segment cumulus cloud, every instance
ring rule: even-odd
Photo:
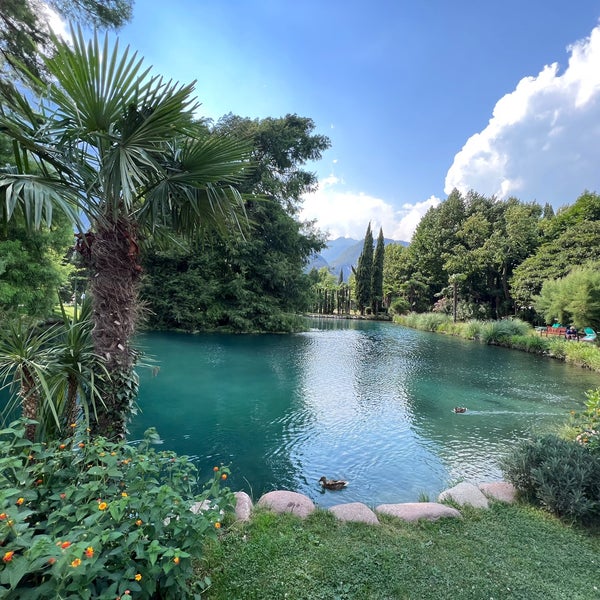
[[[66,21],[51,7],[45,3],[41,5],[43,17],[46,22],[49,29],[56,35],[65,40],[70,40],[71,38]]]
[[[445,180],[445,191],[448,195],[455,188],[464,193],[471,189],[487,195],[495,195],[501,198],[515,196],[524,201],[550,202],[556,207],[571,203],[585,190],[600,191],[600,50],[600,26],[596,26],[589,37],[569,47],[568,67],[561,74],[557,63],[545,67],[537,76],[522,79],[513,91],[498,100],[486,129],[469,138],[461,151],[457,154]]]
[[[314,192],[305,196],[301,216],[303,220],[316,220],[318,228],[327,232],[330,239],[340,237],[363,238],[368,224],[370,221],[375,237],[382,226],[385,237],[409,242],[417,225],[422,217],[430,207],[439,205],[440,200],[433,196],[424,201],[413,204],[404,204],[399,211],[390,203],[365,193],[346,190],[343,182],[333,175],[320,181],[318,189]]]

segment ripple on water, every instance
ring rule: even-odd
[[[147,427],[156,426],[167,448],[195,457],[202,474],[210,476],[213,464],[231,465],[230,487],[244,489],[256,497],[271,489],[295,489],[325,507],[340,502],[360,501],[368,503],[415,501],[422,492],[433,498],[450,483],[457,480],[499,479],[498,460],[519,438],[559,423],[567,412],[581,404],[584,391],[597,386],[597,376],[574,367],[520,353],[406,329],[387,323],[335,323],[293,336],[191,336],[153,333],[142,336],[145,346],[161,367],[155,378],[146,370],[140,372],[140,413],[132,424],[132,436],[140,437]],[[350,480],[348,488],[338,493],[323,492],[317,482],[322,475]],[[468,406],[467,414],[454,415],[453,406]]]

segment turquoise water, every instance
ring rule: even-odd
[[[322,506],[357,501],[369,504],[416,501],[422,492],[434,499],[443,488],[459,480],[478,481],[499,479],[498,459],[520,438],[561,424],[569,410],[582,406],[585,391],[600,384],[598,375],[563,363],[518,352],[407,329],[394,324],[327,320],[314,321],[312,330],[298,335],[193,335],[151,332],[140,337],[141,347],[161,365],[158,373],[141,369],[140,412],[131,425],[131,439],[139,438],[147,427],[156,426],[166,447],[191,456],[208,479],[213,465],[226,464],[232,468],[231,487],[249,492],[255,498],[272,489],[288,489],[304,493]],[[317,483],[320,476],[348,479],[349,487],[340,492],[322,492]],[[466,414],[454,414],[452,408],[458,405],[469,408]]]

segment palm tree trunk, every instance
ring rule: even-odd
[[[21,385],[19,393],[21,397],[22,407],[22,415],[25,419],[36,420],[39,402],[39,398],[36,389],[34,376],[27,367],[23,367],[21,377]],[[25,431],[25,435],[28,440],[35,441],[36,424],[27,424]]]
[[[90,250],[91,275],[90,280],[94,325],[92,336],[96,353],[104,359],[109,378],[100,376],[99,387],[102,401],[97,405],[97,416],[91,419],[92,433],[112,439],[123,438],[126,432],[126,423],[137,395],[137,376],[135,372],[135,353],[131,346],[138,315],[138,284],[141,271],[138,261],[137,237],[134,225],[124,219],[118,219],[111,223],[98,225]]]

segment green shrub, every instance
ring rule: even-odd
[[[197,495],[197,469],[187,459],[168,451],[157,452],[150,446],[159,440],[156,432],[150,429],[139,447],[112,443],[100,438],[90,440],[83,434],[61,442],[33,443],[24,438],[24,423],[18,422],[0,432],[0,538],[3,548],[3,569],[0,573],[0,597],[8,599],[105,599],[126,598],[131,593],[137,598],[156,598],[177,599],[191,597],[192,557],[200,555],[206,536],[216,537],[221,520],[221,511],[232,506],[233,494],[219,486],[229,471],[225,468],[215,468],[211,482]],[[207,509],[196,516],[189,510],[194,502],[205,502]]]
[[[576,521],[589,522],[596,520],[600,517],[600,459],[592,454],[582,445],[572,441],[564,440],[554,435],[547,435],[528,441],[522,442],[502,462],[502,469],[506,478],[529,500],[538,503],[553,513],[560,517]]]
[[[510,338],[510,347],[531,353],[543,354],[547,352],[548,348],[548,343],[547,339],[537,335],[525,334],[527,335],[515,335]]]
[[[586,392],[586,397],[585,410],[580,413],[572,412],[569,427],[572,437],[580,444],[585,447],[591,452],[600,458],[600,388]]]
[[[498,321],[488,321],[482,324],[480,335],[480,339],[486,344],[502,342],[508,341],[510,337],[526,335],[531,329],[528,324],[518,319],[503,319]]]
[[[406,313],[410,310],[410,304],[405,298],[399,297],[393,300],[390,305],[389,310],[393,314],[399,315]]]
[[[595,370],[600,370],[600,353],[596,347],[592,344],[571,342],[565,342],[565,361],[576,365],[586,367]]]
[[[480,335],[482,324],[481,322],[474,319],[472,319],[464,323],[463,334],[466,339],[479,339]]]

